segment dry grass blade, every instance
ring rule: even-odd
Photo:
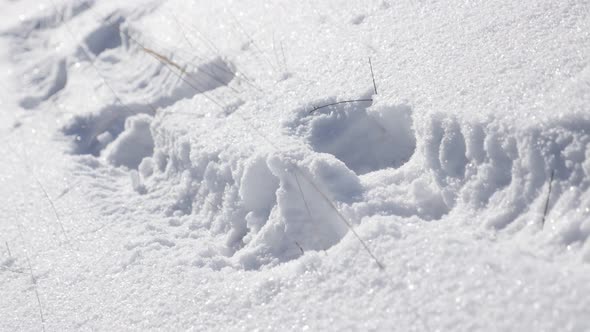
[[[301,245],[296,241],[295,242],[296,246],[300,249],[302,255],[304,255],[304,251]]]
[[[10,258],[12,258],[12,256],[9,245],[7,241],[5,241],[6,246],[7,250],[8,253]]]
[[[296,166],[296,170],[307,180],[309,184],[313,186],[314,188],[330,206],[336,213],[338,217],[347,227],[353,234],[361,244],[374,261],[378,265],[379,269],[384,270],[385,266],[381,263],[370,249],[366,243],[360,236],[356,231],[352,225],[342,214],[329,197],[308,177]]]
[[[62,233],[66,241],[66,243],[69,243],[69,238],[67,234],[63,225],[63,223],[52,199],[51,198],[43,185],[36,175],[36,174],[31,171],[31,173],[35,180],[38,185],[42,191],[45,197],[48,201],[51,207],[54,214],[55,218],[58,223]]]
[[[282,54],[284,67],[286,71],[288,71],[288,67],[286,58],[284,49],[282,40],[280,43],[281,52]]]
[[[184,68],[178,64],[174,62],[165,56],[151,49],[142,46],[142,50],[151,55],[160,61],[174,67],[178,69],[183,73],[184,73]]]
[[[308,204],[303,193],[302,186],[301,188],[300,182],[296,173],[294,173],[295,179],[298,186],[299,191],[305,206],[309,217],[311,221],[312,217],[311,212]]]
[[[148,54],[149,54],[159,61],[176,76],[185,83],[209,100],[223,110],[225,110],[225,106],[220,103],[207,94],[193,83],[186,79],[183,75],[183,73],[178,73],[171,68],[171,66],[177,68],[178,68],[176,64],[176,66],[170,64],[166,61],[162,61],[156,54],[153,54],[148,52]]]
[[[0,269],[6,271],[18,274],[25,274],[25,272],[23,271],[11,269],[7,267],[3,266],[0,266]]]
[[[305,207],[308,214],[309,219],[313,222],[313,217],[308,203],[300,183],[299,178],[296,172],[293,173],[297,184],[299,192],[303,202],[304,202]],[[327,252],[325,248],[323,248],[324,253],[327,255]],[[303,251],[303,250],[301,247],[300,249]]]
[[[116,101],[130,112],[133,113],[133,112],[121,99],[112,86],[101,72],[94,62],[94,59],[83,46],[79,49],[81,49],[84,55],[88,60],[96,72],[97,74],[113,95]],[[63,20],[62,16],[62,22],[65,27],[67,32],[74,41],[76,40],[75,35],[73,31],[67,22]],[[58,8],[54,0],[50,0],[56,12],[59,12]],[[147,105],[152,109],[155,114],[156,108],[152,104],[148,102]],[[86,9],[91,9],[88,4],[83,4],[88,8]]]
[[[236,17],[231,10],[228,10],[229,13],[236,26],[241,33],[247,38],[248,42],[249,43],[253,45],[255,49],[260,55],[263,60],[269,65],[272,70],[272,71],[276,73],[277,71],[269,57],[259,48],[257,44],[247,31],[245,30],[243,26]]]
[[[377,95],[377,88],[375,80],[374,71],[373,73],[373,68],[370,56],[369,58],[369,62],[370,68],[372,79],[373,84],[374,88],[375,95]]]
[[[180,70],[179,81],[186,72],[187,65],[181,66],[173,61],[169,58],[157,52],[152,49],[142,46],[141,45],[142,50],[147,53],[159,60],[161,62],[169,65],[179,70]],[[225,82],[211,72],[210,71],[199,68],[199,70],[209,77],[214,80],[218,83],[228,88],[238,96],[240,92],[230,86],[227,85],[227,82]],[[187,74],[187,76],[193,80],[193,81],[198,82],[193,76]],[[215,65],[216,68],[221,66]],[[235,72],[230,74],[235,75]]]
[[[214,63],[210,63],[218,70],[229,74],[238,78],[242,80],[251,87],[255,89],[260,92],[264,92],[261,88],[256,85],[247,75],[240,71],[234,71],[230,70],[224,66],[221,66],[213,62]],[[194,30],[199,38],[208,49],[215,55],[222,54],[212,41],[207,38],[197,29],[193,27],[192,29]],[[184,30],[184,25],[180,21],[180,20],[174,13],[170,11],[170,14],[173,20],[178,27],[185,42],[195,51],[195,46],[190,41]],[[196,54],[191,54],[200,60],[204,61],[203,57]]]
[[[34,275],[32,266],[29,255],[28,255],[26,248],[24,252],[27,263],[29,270],[30,276],[33,286],[33,287],[37,302],[40,315],[40,317],[42,325],[42,331],[46,332],[45,331],[45,320],[42,306],[39,294],[37,281]],[[17,227],[22,241],[23,241],[23,246],[25,242],[24,237],[22,231],[20,227]]]
[[[55,217],[56,222],[57,222],[64,237],[67,243],[69,243],[69,238],[65,230],[63,223],[59,214],[56,208],[53,200],[52,200],[44,186],[28,163],[26,156],[26,149],[24,158],[18,153],[16,151],[11,145],[11,144],[7,142],[6,146],[13,154],[19,158],[25,169],[26,169],[30,176],[32,176],[35,181],[37,185],[41,190],[44,196],[49,203]]]
[[[554,177],[555,171],[556,170],[552,170],[550,178],[548,191],[545,203],[544,208],[543,216],[541,226],[544,227],[546,216],[548,211],[549,203],[551,195],[552,185]]]
[[[316,107],[314,107],[314,109],[309,112],[310,114],[320,109],[340,104],[348,103],[367,102],[371,102],[374,100],[372,99],[357,99],[355,100],[348,100],[331,103]]]

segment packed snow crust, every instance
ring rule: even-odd
[[[0,24],[1,192],[0,257],[0,330],[392,330],[407,331],[488,330],[590,331],[590,5],[583,1],[341,1],[161,1],[19,0],[0,3],[4,19]]]

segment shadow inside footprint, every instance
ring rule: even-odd
[[[362,103],[346,103],[337,105],[317,111],[308,116],[314,117],[308,122],[306,135],[308,142],[315,151],[331,154],[346,164],[349,169],[360,175],[386,168],[397,168],[407,162],[413,154],[416,146],[416,141],[412,126],[411,108],[405,105],[377,107],[369,112],[370,103],[364,102]]]
[[[26,95],[20,101],[20,106],[26,109],[34,109],[41,103],[47,100],[61,91],[66,87],[68,78],[66,59],[57,59],[51,58],[37,65],[33,69],[29,70],[31,74],[25,76],[24,85],[27,87],[23,89]]]
[[[92,32],[86,37],[84,41],[89,50],[96,56],[109,49],[114,49],[120,47],[122,43],[121,33],[119,31],[121,25],[125,20],[121,17],[110,23],[108,21],[106,24],[102,25]]]
[[[146,114],[153,115],[153,110],[144,105],[137,104],[123,105],[111,105],[101,109],[98,113],[94,113],[78,116],[72,119],[62,130],[65,136],[74,136],[72,154],[88,154],[98,156],[105,147],[119,136],[125,129],[125,125],[127,118],[139,114]]]

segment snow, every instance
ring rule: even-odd
[[[116,166],[125,166],[129,168],[137,168],[144,158],[153,155],[154,144],[150,130],[151,117],[145,114],[138,114],[138,115],[127,117],[125,121],[125,130],[113,141],[112,136],[108,131],[96,136],[97,141],[102,145],[106,145],[103,153],[106,160]]]
[[[19,0],[0,3],[4,19],[0,23],[0,198],[0,330],[490,330],[584,331],[590,329],[590,57],[590,6],[582,1],[466,1],[460,2],[372,1],[141,1]]]

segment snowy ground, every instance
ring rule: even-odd
[[[583,1],[344,1],[180,1],[5,0],[0,3],[0,156],[0,331],[141,330],[381,330],[413,331],[483,330],[590,331],[590,4]],[[356,99],[366,100],[318,108],[327,104]],[[368,58],[373,66],[376,94]]]

